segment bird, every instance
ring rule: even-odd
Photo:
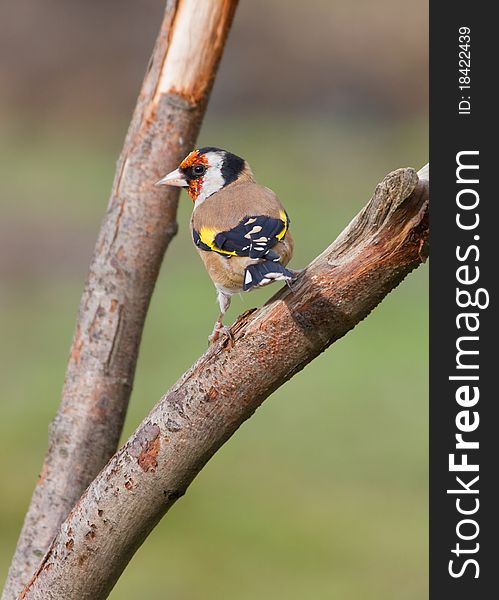
[[[215,147],[204,147],[192,151],[185,157],[177,168],[159,180],[156,185],[185,187],[194,204],[190,225],[194,244],[216,289],[220,313],[209,340],[212,344],[223,333],[232,340],[230,329],[223,324],[223,318],[230,305],[232,295],[262,287],[276,281],[283,281],[290,285],[298,273],[286,268],[293,255],[293,240],[290,233],[290,219],[278,197],[271,189],[257,183],[248,162],[242,158],[226,150]]]

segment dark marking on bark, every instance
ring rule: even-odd
[[[158,464],[156,458],[160,448],[160,429],[158,425],[149,422],[139,430],[130,446],[129,450],[130,454],[136,458],[139,465],[145,472],[150,471],[154,472]]]
[[[124,308],[123,304],[119,304],[118,313],[117,319],[112,338],[110,348],[105,364],[105,372],[109,373],[113,364],[119,340],[122,332],[124,319]]]
[[[168,418],[166,425],[166,429],[171,432],[176,432],[180,430],[181,426],[177,422],[172,419]]]
[[[43,483],[47,475],[48,471],[48,464],[45,462],[43,465],[41,470],[38,476],[37,485],[39,485]]]
[[[159,437],[154,440],[148,443],[147,446],[139,456],[137,461],[140,467],[145,471],[150,471],[154,472],[158,464],[156,458],[158,454],[160,446],[160,442]]]
[[[79,553],[77,561],[78,565],[78,566],[82,567],[89,557],[89,554],[84,552],[80,554]]]
[[[218,392],[216,387],[215,386],[211,386],[208,392],[205,396],[206,401],[208,402],[212,402],[216,400],[218,396]]]
[[[183,402],[184,398],[182,394],[178,392],[173,395],[172,399],[172,403],[175,410],[178,414],[181,417],[188,420],[189,418],[184,409],[184,405]]]
[[[168,503],[173,503],[185,494],[185,490],[164,490],[163,494],[165,497]]]

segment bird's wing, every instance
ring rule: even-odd
[[[267,215],[246,216],[234,227],[226,231],[218,232],[214,229],[207,227],[200,227],[199,231],[193,228],[193,238],[196,246],[202,250],[213,251],[226,256],[242,256],[256,259],[265,257],[271,260],[279,260],[278,254],[272,251],[272,247],[285,236],[289,226],[289,218],[284,210],[280,210],[278,219]]]

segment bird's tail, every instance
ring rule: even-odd
[[[260,287],[268,284],[274,281],[286,281],[288,282],[294,280],[296,276],[291,271],[287,269],[281,264],[277,262],[267,260],[262,262],[250,265],[245,270],[243,289],[245,292],[255,287]]]

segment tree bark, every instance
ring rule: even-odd
[[[43,466],[25,519],[2,598],[6,600],[16,599],[48,548],[61,523],[87,486],[116,451],[131,391],[144,320],[164,253],[177,228],[176,221],[178,190],[161,191],[153,186],[160,176],[173,169],[194,146],[212,83],[238,0],[169,0],[166,4],[165,15],[119,161],[107,213],[101,227],[81,301],[59,410],[50,427],[49,445]]]
[[[420,179],[413,169],[400,169],[388,175],[378,186],[372,199],[331,246],[310,264],[291,289],[282,289],[261,309],[243,314],[232,328],[234,345],[221,341],[211,347],[160,400],[149,415],[88,488],[65,521],[33,578],[20,597],[31,600],[105,599],[131,557],[164,514],[181,495],[209,459],[270,394],[368,315],[386,295],[426,258],[428,237],[428,180],[422,169]]]

